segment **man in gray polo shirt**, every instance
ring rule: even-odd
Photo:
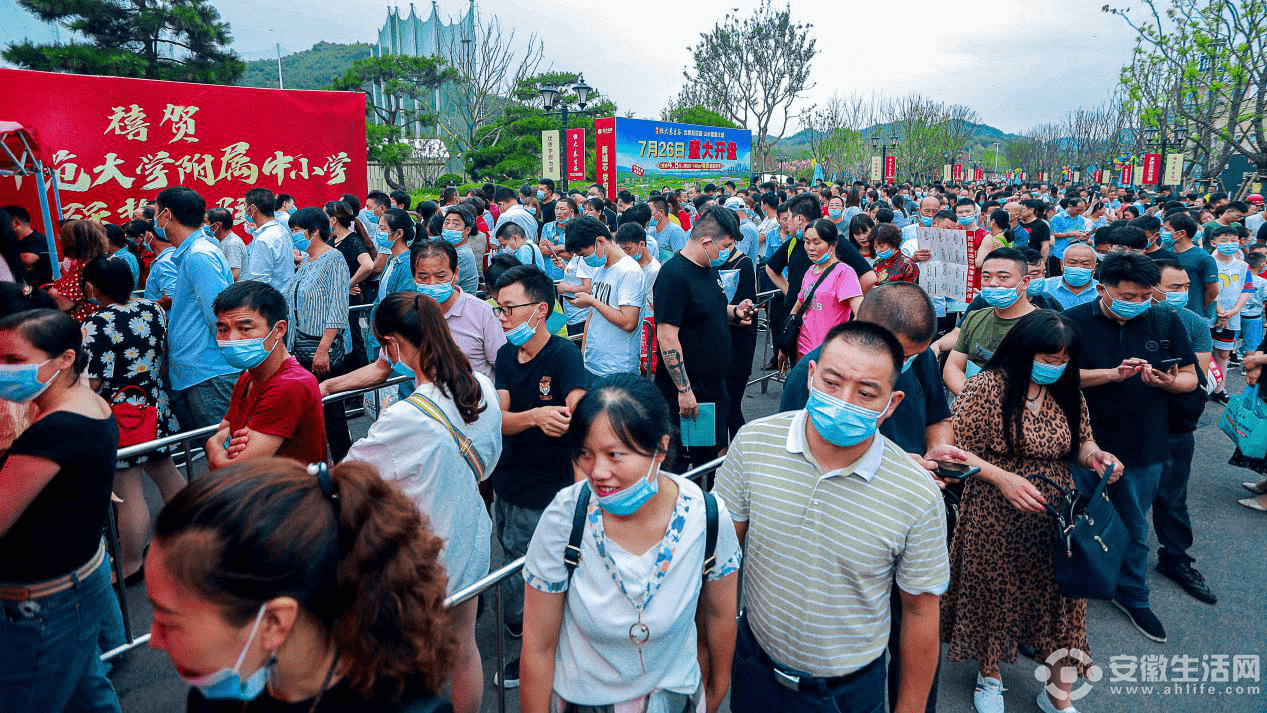
[[[736,646],[730,709],[736,713],[772,711],[881,711],[886,693],[884,656],[889,634],[891,586],[898,585],[903,623],[897,711],[913,713],[924,710],[939,656],[939,599],[950,579],[942,498],[931,478],[899,446],[876,432],[878,424],[890,416],[905,394],[894,390],[903,362],[902,346],[890,332],[875,324],[851,321],[831,329],[809,374],[810,396],[804,410],[782,413],[747,424],[738,433],[719,472],[716,490],[732,513],[741,543],[745,544],[744,598],[746,603]]]

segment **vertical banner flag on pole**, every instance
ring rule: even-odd
[[[890,155],[885,158],[884,179],[886,183],[894,183],[896,176],[896,156]]]
[[[882,172],[882,160],[880,156],[873,156],[871,160],[870,181],[873,182],[877,182],[881,180]]]
[[[943,182],[948,183],[952,180],[953,170],[951,164],[944,164],[942,174],[943,172]]]
[[[1130,187],[1133,183],[1133,164],[1127,163],[1121,166],[1120,184],[1124,187]]]
[[[566,170],[569,181],[584,181],[586,177],[585,164],[585,129],[581,128],[567,129],[566,137],[567,147],[567,161]]]
[[[1136,163],[1133,168],[1133,184],[1138,187],[1143,185],[1142,176],[1143,173],[1141,164]]]
[[[1161,171],[1161,155],[1158,153],[1147,153],[1144,157],[1142,174],[1141,178],[1144,185],[1151,186],[1157,184]]]
[[[1163,181],[1166,185],[1179,186],[1182,182],[1182,176],[1185,157],[1181,152],[1174,154],[1170,154],[1166,157]]]
[[[603,117],[595,119],[595,181],[606,188],[608,196],[614,196],[617,192],[616,148],[615,135],[615,117]]]
[[[952,176],[954,181],[958,182],[963,180],[963,166],[959,163],[955,163],[953,166],[953,172]]]
[[[818,183],[824,181],[824,172],[821,164],[817,163],[816,158],[814,162],[815,164],[811,184]]]
[[[561,177],[558,148],[559,134],[558,130],[541,131],[542,143],[541,155],[542,159],[542,176],[554,180],[559,180]]]

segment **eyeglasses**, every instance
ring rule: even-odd
[[[533,306],[541,303],[537,302],[531,302],[533,303],[511,304],[494,306],[492,309],[496,316],[508,316],[512,313],[514,309],[525,306]]]

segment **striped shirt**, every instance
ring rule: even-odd
[[[893,581],[907,594],[944,593],[950,576],[942,498],[931,477],[894,443],[878,434],[858,462],[824,474],[805,445],[806,411],[786,412],[748,423],[739,431],[720,469],[715,488],[736,520],[747,522],[743,587],[748,619],[757,640],[769,656],[792,672],[824,677],[841,676],[860,669],[884,653],[890,632],[889,598]]]
[[[299,267],[296,273],[290,303],[292,329],[287,334],[292,345],[297,332],[310,337],[322,338],[325,328],[340,329],[338,339],[343,340],[347,339],[350,276],[344,259],[338,250],[330,249],[315,260],[308,258]],[[345,353],[349,345],[343,341]]]

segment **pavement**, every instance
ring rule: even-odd
[[[1253,512],[1235,503],[1247,494],[1239,483],[1256,478],[1252,472],[1226,464],[1233,447],[1216,425],[1224,407],[1210,403],[1196,435],[1196,451],[1189,490],[1189,506],[1194,524],[1196,565],[1220,600],[1217,605],[1206,605],[1191,598],[1172,581],[1156,573],[1156,542],[1150,555],[1151,606],[1168,631],[1168,643],[1158,644],[1140,635],[1126,617],[1106,601],[1089,602],[1088,633],[1094,660],[1104,673],[1075,704],[1082,713],[1154,711],[1256,713],[1267,711],[1267,686],[1261,674],[1261,661],[1267,653],[1267,626],[1262,615],[1267,585],[1267,514]],[[183,711],[186,691],[162,652],[140,646],[116,660],[111,676],[126,713]],[[492,685],[492,672],[496,670],[497,631],[491,598],[477,624],[477,639],[484,658],[486,689],[482,712],[518,711],[518,690],[506,690],[504,710]],[[937,699],[938,711],[971,712],[976,669],[974,662],[943,662]],[[1010,711],[1033,711],[1041,685],[1034,676],[1039,663],[1023,658],[1001,667]],[[758,386],[750,386],[744,396],[744,411],[749,419],[776,413],[782,385],[773,380],[764,394]],[[128,589],[129,618],[137,636],[148,631],[152,610],[140,585]],[[364,417],[352,420],[353,438],[362,437],[370,424]],[[1233,371],[1229,392],[1238,394],[1244,384],[1238,371]],[[518,643],[505,636],[503,642],[508,658],[518,653]],[[155,513],[160,504],[157,493],[147,482],[147,497]],[[494,568],[500,563],[500,553],[494,541]]]

